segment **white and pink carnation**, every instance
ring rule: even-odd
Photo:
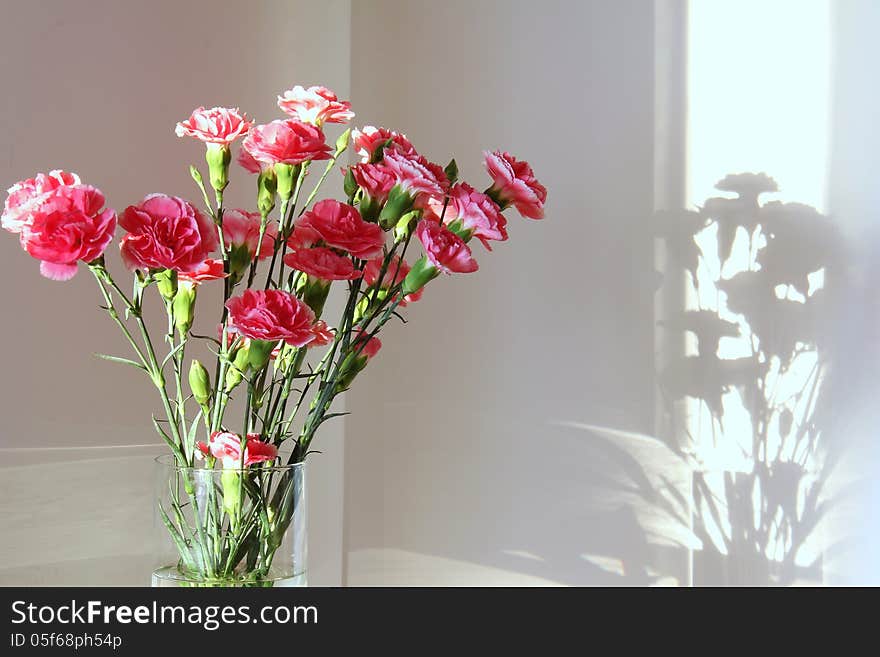
[[[241,445],[242,441],[239,435],[228,431],[215,431],[210,435],[209,442],[197,441],[196,446],[202,458],[211,456],[220,460],[225,469],[237,469],[243,464],[245,468],[260,463],[274,461],[277,456],[277,448],[273,445],[262,441],[259,434],[249,433],[245,442],[244,458],[242,460]]]
[[[395,151],[386,152],[382,161],[382,165],[395,176],[396,185],[416,199],[422,196],[433,197],[442,196],[444,192],[443,184],[446,180],[444,174],[442,178],[437,176],[442,174],[442,170],[438,171],[429,166],[423,158],[409,158]]]
[[[101,257],[113,238],[117,223],[117,216],[114,210],[105,207],[105,197],[97,188],[87,185],[61,185],[48,193],[21,228],[20,235],[21,245],[28,254],[41,261],[40,269],[42,276],[55,280],[68,280],[76,274],[78,261],[89,263]]]
[[[50,193],[63,186],[79,185],[81,181],[77,174],[59,170],[53,170],[48,173],[38,173],[35,177],[18,182],[8,189],[8,194],[0,222],[3,228],[12,233],[20,233],[24,225],[32,221],[34,213],[46,199]]]
[[[352,131],[352,142],[355,150],[361,157],[363,162],[374,162],[381,158],[378,153],[381,146],[385,152],[393,151],[409,157],[416,157],[418,154],[410,141],[402,134],[381,127],[366,126]]]
[[[177,124],[175,132],[178,137],[189,136],[210,145],[227,146],[240,137],[244,136],[254,123],[237,108],[216,107],[209,109],[198,107],[188,119]]]
[[[348,123],[355,115],[351,110],[351,103],[347,101],[340,101],[334,92],[322,86],[314,86],[307,88],[297,85],[278,96],[278,107],[287,114],[303,122],[319,126],[325,123]]]

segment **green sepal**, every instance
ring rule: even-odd
[[[295,181],[299,174],[301,167],[283,163],[278,163],[274,166],[277,182],[277,192],[279,197],[282,201],[289,200],[292,196]]]
[[[473,235],[474,230],[465,228],[461,220],[457,219],[456,220],[446,225],[447,229],[462,239],[466,243],[470,241]]]
[[[256,373],[263,368],[269,360],[272,351],[277,345],[277,341],[251,340],[248,349],[248,357],[247,362],[249,367]]]
[[[177,271],[170,269],[166,269],[154,272],[153,277],[157,284],[157,287],[162,297],[167,301],[172,301],[177,293],[178,285],[178,280]]]
[[[379,216],[379,224],[384,230],[388,230],[394,227],[398,222],[412,207],[414,200],[412,196],[405,190],[398,185],[395,185],[389,194],[388,199]]]
[[[223,507],[232,520],[234,526],[237,525],[237,521],[241,506],[242,493],[241,492],[241,477],[237,471],[230,469],[224,469],[221,474],[221,484],[223,492]]]
[[[247,244],[241,244],[232,246],[228,251],[230,280],[233,285],[242,279],[244,273],[251,264],[252,260]]]
[[[302,289],[302,300],[311,308],[315,315],[316,319],[320,317],[329,294],[330,286],[330,282],[307,275],[305,283]]]
[[[418,222],[421,215],[420,211],[411,211],[402,216],[395,227],[394,232],[395,242],[403,242],[408,238]]]
[[[429,282],[439,275],[439,270],[430,263],[424,255],[416,261],[404,280],[401,292],[405,297],[416,292],[417,292]]]
[[[227,186],[229,181],[228,177],[229,167],[231,160],[231,151],[228,145],[216,144],[208,144],[205,157],[209,168],[209,176],[211,185],[215,191],[222,192]]]

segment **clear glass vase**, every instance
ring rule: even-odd
[[[153,587],[250,587],[303,586],[307,585],[307,511],[304,463],[281,466],[256,465],[243,469],[225,468],[181,467],[169,455],[157,458],[158,470],[156,503],[157,567],[152,576]]]

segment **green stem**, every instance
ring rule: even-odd
[[[285,219],[285,224],[283,229],[279,228],[279,233],[282,237],[281,250],[281,259],[279,267],[278,284],[280,288],[283,284],[283,274],[285,265],[284,261],[284,257],[286,253],[288,237],[292,231],[290,224],[292,216],[295,212],[303,182],[307,174],[310,162],[306,162],[301,167],[290,202],[290,210],[289,214]]]
[[[93,271],[94,274],[106,303],[106,310],[109,315],[121,330],[140,360],[146,370],[147,366],[146,358],[126,325],[120,318],[111,297],[97,273]]]

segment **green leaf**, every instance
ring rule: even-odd
[[[319,422],[318,426],[322,425],[325,422],[336,417],[340,417],[345,416],[351,414],[350,412],[340,412],[336,413],[332,413],[322,417],[320,422]]]
[[[99,358],[105,360],[116,363],[130,365],[145,372],[149,371],[141,364],[129,359],[100,353],[95,353],[94,355]]]
[[[163,367],[167,364],[169,360],[175,356],[181,349],[185,347],[186,341],[181,341],[178,345],[167,354],[163,360],[161,367]]]
[[[185,563],[188,569],[194,569],[195,564],[192,559],[189,548],[185,541],[171,521],[161,503],[158,504],[162,520],[178,550],[180,557]]]
[[[187,448],[189,451],[193,451],[195,443],[196,431],[198,427],[199,420],[200,420],[203,414],[202,408],[200,409],[193,420],[187,434]]]
[[[153,425],[156,430],[169,446],[172,450],[177,458],[183,461],[179,446],[174,441],[161,427],[155,416],[152,416]]]
[[[444,169],[444,173],[445,173],[449,181],[450,185],[455,183],[458,179],[459,171],[457,164],[453,157]]]

